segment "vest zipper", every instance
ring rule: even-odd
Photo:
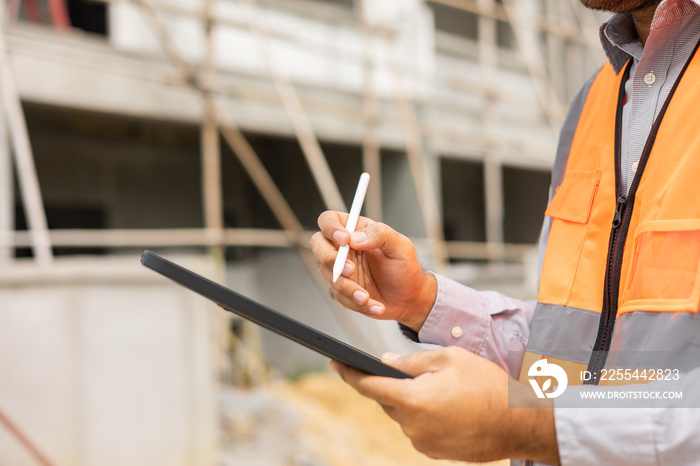
[[[598,332],[587,370],[591,373],[591,378],[583,384],[599,384],[601,372],[605,365],[612,338],[618,308],[621,271],[625,245],[630,225],[635,200],[636,192],[654,144],[660,125],[675,92],[687,68],[698,49],[699,42],[682,69],[652,126],[641,156],[637,170],[626,197],[622,192],[620,168],[621,158],[621,152],[620,148],[623,102],[625,86],[631,67],[631,61],[627,64],[619,90],[615,129],[615,183],[617,195],[616,209],[612,224],[608,254],[608,262],[606,268],[606,280],[604,286],[604,296]]]
[[[612,292],[615,288],[615,278],[617,247],[627,203],[627,197],[623,195],[621,183],[621,135],[623,110],[625,90],[625,85],[631,71],[631,59],[625,67],[618,92],[615,126],[614,159],[615,173],[615,189],[617,196],[616,207],[610,236],[604,286],[604,296],[599,324],[599,328],[588,367],[591,378],[583,384],[598,384],[600,372],[605,363],[607,349],[600,349],[609,347],[610,336],[614,327],[614,323],[617,306],[612,300]]]
[[[622,214],[624,210],[626,203],[627,199],[624,195],[617,198],[617,204],[614,218],[612,223],[612,227],[615,231],[620,225],[622,220]]]

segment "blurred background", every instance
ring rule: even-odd
[[[344,310],[332,301],[307,246],[319,214],[326,209],[348,210],[361,171],[373,176],[362,213],[385,222],[413,239],[424,266],[478,289],[497,290],[525,300],[536,297],[536,243],[546,203],[559,126],[578,87],[603,63],[597,29],[602,17],[569,0],[5,0],[0,27],[0,465],[241,465],[433,464],[417,453],[373,403],[366,403],[327,373],[327,359],[239,320],[139,265],[140,253],[147,248],[370,353],[415,351],[391,322],[375,322]]]

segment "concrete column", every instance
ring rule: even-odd
[[[498,155],[501,149],[500,144],[495,135],[495,131],[498,125],[498,111],[496,98],[490,85],[495,82],[495,78],[498,68],[497,59],[497,37],[496,20],[485,15],[480,15],[478,24],[479,36],[479,59],[481,67],[482,82],[489,91],[485,97],[482,112],[482,118],[485,151],[484,158],[484,177],[486,224],[486,240],[493,247],[503,244],[503,218],[504,212],[503,201],[502,168]],[[479,6],[485,10],[493,9],[495,5],[494,0],[479,0]]]
[[[5,124],[5,118],[3,112],[0,111],[0,236],[4,236],[5,232],[10,232],[14,230],[14,188],[13,169],[8,136]],[[13,249],[9,247],[4,247],[0,244],[0,265],[5,264],[11,260],[13,256]]]
[[[551,33],[547,33],[545,37],[546,55],[546,61],[552,81],[552,86],[550,86],[551,100],[562,96],[562,100],[567,101],[566,90],[566,72],[567,60],[562,60],[561,57],[567,57],[564,40],[561,37]],[[545,17],[550,22],[555,25],[558,19],[562,17],[562,10],[568,6],[557,0],[547,0],[542,6],[544,11],[537,12]]]

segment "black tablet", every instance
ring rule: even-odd
[[[145,251],[140,259],[142,264],[181,285],[207,298],[223,308],[324,355],[367,373],[382,376],[397,378],[412,378],[409,375],[383,363],[377,358],[273,310],[184,268],[150,251]]]

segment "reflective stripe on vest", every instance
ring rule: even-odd
[[[537,305],[521,373],[521,381],[526,382],[528,367],[544,356],[566,369],[571,383],[580,380],[580,372],[595,362],[587,359],[593,350],[642,352],[653,351],[700,350],[700,179],[700,126],[697,119],[700,97],[700,54],[694,53],[681,76],[648,141],[646,164],[641,163],[627,199],[621,202],[616,182],[616,120],[619,125],[624,85],[624,73],[615,74],[609,62],[600,70],[590,90],[573,139],[564,177],[546,212],[552,219],[544,260]],[[635,364],[633,355],[624,361],[607,361],[607,367]],[[620,221],[619,236],[612,226],[613,220]],[[615,241],[617,252],[609,250]],[[620,214],[616,219],[616,207],[621,207]],[[573,350],[584,356],[571,356]]]

